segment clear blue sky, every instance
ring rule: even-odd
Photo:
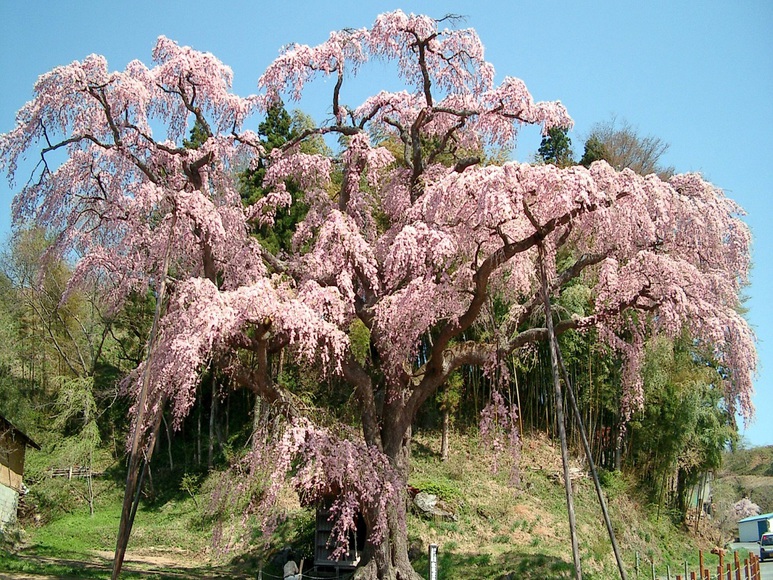
[[[477,29],[500,79],[506,75],[521,77],[538,100],[562,100],[575,120],[574,147],[581,154],[583,139],[593,124],[616,115],[637,127],[642,134],[654,134],[672,145],[664,161],[682,171],[700,171],[746,209],[754,237],[754,271],[748,299],[748,318],[757,332],[760,364],[756,387],[757,419],[744,433],[753,445],[773,444],[773,290],[773,202],[773,3],[768,0],[721,1],[715,0],[624,2],[610,0],[541,2],[536,0],[415,2],[371,0],[326,0],[277,2],[213,0],[108,2],[97,0],[72,2],[0,0],[0,133],[12,129],[15,113],[30,97],[36,77],[54,67],[98,52],[106,56],[111,69],[121,69],[135,57],[147,63],[156,37],[163,34],[183,44],[213,53],[234,70],[236,92],[243,95],[256,92],[256,80],[281,46],[291,42],[315,44],[324,40],[332,29],[369,26],[377,14],[394,9],[440,16],[450,12],[466,16],[466,24]],[[0,184],[0,239],[7,234],[12,193],[4,179]],[[539,136],[533,132],[524,132],[515,156],[527,161],[539,145]],[[317,117],[326,110],[304,102],[303,108]]]

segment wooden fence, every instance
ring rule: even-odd
[[[58,477],[65,477],[68,479],[79,478],[96,477],[102,475],[102,473],[93,472],[89,467],[83,466],[72,466],[68,468],[52,469],[47,472],[49,476],[53,478]]]
[[[666,576],[656,573],[656,566],[654,561],[649,561],[649,570],[644,570],[648,566],[642,564],[638,553],[636,554],[635,577],[642,580],[698,580],[761,580],[760,561],[756,554],[750,553],[748,557],[741,560],[738,552],[732,552],[732,557],[726,558],[724,550],[719,550],[719,563],[714,566],[704,564],[704,556],[702,551],[699,552],[699,561],[698,570],[690,570],[686,561],[683,570],[673,574],[669,566],[666,566]]]

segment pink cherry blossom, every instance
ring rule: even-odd
[[[167,280],[170,291],[150,360],[150,411],[170,405],[177,425],[191,412],[200,375],[208,368],[260,397],[287,421],[277,437],[256,437],[251,461],[276,466],[267,500],[287,476],[305,502],[314,503],[333,495],[334,538],[343,543],[358,510],[366,517],[373,560],[363,564],[363,577],[414,577],[404,547],[405,443],[418,410],[461,365],[477,365],[492,373],[506,356],[546,339],[537,260],[543,259],[552,297],[579,281],[590,290],[586,315],[560,315],[555,332],[592,329],[623,360],[621,412],[627,418],[644,404],[640,367],[646,338],[653,333],[674,336],[685,330],[723,366],[724,399],[729,411],[752,416],[752,380],[756,367],[755,337],[741,313],[741,293],[749,278],[751,237],[739,207],[698,174],[678,175],[667,181],[615,170],[602,160],[586,168],[519,163],[485,164],[487,147],[511,147],[521,124],[570,128],[573,122],[560,102],[535,102],[523,81],[509,76],[495,87],[494,70],[475,31],[454,29],[451,22],[396,11],[379,16],[371,28],[334,32],[319,46],[287,46],[259,79],[260,95],[243,98],[231,93],[232,71],[211,55],[159,38],[150,68],[135,60],[122,72],[110,72],[104,58],[93,55],[40,76],[32,100],[18,112],[16,128],[0,137],[0,167],[13,181],[27,154],[41,161],[13,201],[14,223],[45,226],[55,237],[50,253],[79,257],[72,285],[91,277],[105,283],[105,297],[117,308],[130,292],[144,292]],[[271,357],[280,351],[350,383],[362,430],[313,424],[291,390],[273,380]],[[331,78],[331,118],[266,156],[255,133],[243,128],[252,114],[283,97],[298,99],[317,77]],[[292,252],[274,255],[249,234],[254,221],[271,228],[277,211],[297,202],[286,186],[289,179],[299,188],[308,211],[295,228]],[[379,92],[359,105],[344,105],[347,90],[372,58],[394,63],[404,87]],[[497,447],[507,432],[516,448],[515,411],[495,392],[480,431]],[[237,173],[262,161],[267,168],[264,197],[250,208],[241,206]],[[341,150],[333,155],[304,153],[303,140],[338,136]],[[369,333],[368,356],[357,358],[348,337],[355,321]],[[197,148],[184,148],[182,141],[196,122],[204,137]],[[135,394],[143,367],[126,381]],[[493,298],[503,312],[490,317]],[[470,332],[485,319],[486,332]]]

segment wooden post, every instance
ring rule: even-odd
[[[703,552],[701,549],[699,552],[699,575],[701,579],[702,580],[703,580],[704,576],[704,563]]]
[[[725,554],[724,550],[719,550],[719,565],[720,571],[719,576],[721,576],[721,571],[724,570],[724,563],[725,565],[724,558]]]
[[[569,469],[569,456],[564,412],[563,407],[563,396],[559,366],[559,347],[556,337],[553,323],[545,262],[545,250],[544,245],[541,241],[538,246],[539,254],[539,272],[549,346],[554,390],[554,400],[556,419],[561,447],[565,492],[568,515],[573,558],[575,571],[575,580],[582,580],[582,572],[573,495]]]
[[[153,445],[149,446],[147,456],[143,459],[140,452],[142,443],[146,442],[143,431],[152,364],[151,360],[154,354],[160,319],[165,302],[167,279],[171,258],[171,248],[177,220],[177,211],[173,211],[169,232],[169,239],[167,243],[161,274],[159,279],[154,316],[148,340],[146,357],[136,415],[135,424],[132,434],[132,442],[128,464],[126,485],[116,544],[111,580],[117,580],[120,575],[131,530],[138,505],[143,477],[153,452]],[[160,407],[163,414],[163,400]]]
[[[744,559],[744,573],[746,580],[752,580],[751,577],[751,573],[750,564],[748,559]]]
[[[694,571],[690,573],[690,580],[696,580],[696,574]]]
[[[263,580],[262,567],[262,563],[263,562],[259,563],[259,569],[258,573],[257,580]]]
[[[741,570],[740,557],[737,551],[735,551],[734,554],[735,576],[735,580],[741,580]]]
[[[678,574],[676,576],[676,580],[682,580],[682,576]]]
[[[627,580],[627,576],[619,547],[616,540],[614,530],[611,522],[596,468],[591,448],[587,437],[587,433],[583,421],[582,414],[579,409],[574,393],[571,380],[564,364],[560,349],[556,343],[556,354],[564,381],[570,405],[574,413],[586,456],[595,489],[617,564],[621,580]]]
[[[731,563],[727,563],[726,568],[726,580],[732,580],[732,568]]]
[[[652,580],[656,580],[655,569],[654,559],[652,560],[651,561],[651,578]]]
[[[636,578],[637,580],[639,579],[640,567],[640,556],[639,552],[635,552],[635,570]]]
[[[671,576],[670,565],[667,565],[667,580],[671,580]]]

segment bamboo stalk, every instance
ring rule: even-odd
[[[606,503],[603,494],[594,461],[577,401],[574,392],[561,356],[560,350],[557,344],[555,346],[564,379],[569,400],[578,422],[579,430],[599,502],[618,567],[619,572],[622,580],[627,580],[627,577],[618,545],[616,539]],[[637,565],[637,575],[638,573],[638,563]]]
[[[563,399],[558,361],[559,351],[554,329],[544,259],[544,246],[540,242],[539,249],[539,266],[547,330],[550,349],[551,366],[554,389],[555,401],[556,420],[561,447],[565,491],[569,520],[570,532],[576,580],[582,580],[582,572],[576,526],[576,522],[571,482],[569,468],[569,460],[563,408]]]

